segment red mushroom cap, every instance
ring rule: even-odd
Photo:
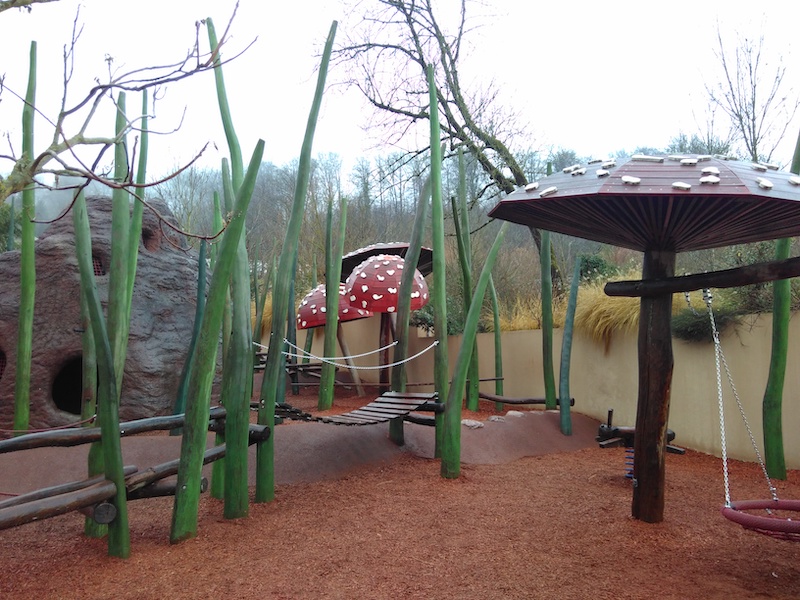
[[[306,329],[326,325],[326,284],[321,284],[305,295],[301,302],[297,314],[297,329]],[[372,312],[351,305],[348,301],[345,292],[345,285],[339,283],[339,320],[343,322],[372,316]]]
[[[399,289],[405,264],[404,259],[396,255],[383,254],[370,257],[355,268],[345,282],[347,299],[352,305],[375,312],[387,313],[396,312],[397,306]],[[421,273],[415,269],[413,285],[411,295],[411,310],[417,310],[423,307],[429,300],[429,294],[427,285]]]

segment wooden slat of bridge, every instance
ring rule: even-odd
[[[328,423],[347,425],[364,425],[375,424],[402,417],[436,401],[437,397],[436,393],[422,393],[386,392],[380,397],[365,406],[340,415],[319,418],[319,420]]]

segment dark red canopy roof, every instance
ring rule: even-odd
[[[617,165],[610,161],[581,165],[544,178],[540,182],[514,192],[499,202],[489,213],[491,217],[636,250],[671,250],[677,252],[711,248],[800,235],[800,178],[770,166],[703,156],[676,156],[672,157],[635,157]]]
[[[342,257],[342,264],[341,281],[345,282],[347,278],[356,266],[362,263],[369,257],[383,254],[396,255],[404,258],[408,251],[409,243],[405,242],[390,242],[388,243],[376,243],[350,252]],[[424,277],[428,275],[432,272],[432,249],[423,246],[420,252],[420,256],[416,267]]]

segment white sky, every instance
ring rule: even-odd
[[[576,0],[570,3],[518,2],[485,0],[480,28],[471,39],[474,45],[461,76],[467,81],[495,80],[501,87],[501,102],[516,109],[532,126],[532,139],[515,141],[519,147],[551,145],[575,150],[579,155],[602,156],[638,146],[663,146],[680,131],[692,134],[697,128],[695,115],[707,105],[703,84],[718,79],[715,55],[717,18],[731,44],[737,31],[756,37],[763,27],[770,58],[780,53],[790,69],[786,82],[800,91],[800,71],[790,41],[796,36],[800,5],[795,0],[751,2],[650,2],[619,0],[610,3]],[[8,87],[24,95],[30,40],[38,42],[39,81],[37,104],[50,117],[56,113],[61,95],[61,57],[79,3],[84,31],[78,47],[78,69],[71,85],[71,101],[76,101],[92,83],[106,72],[104,56],[113,55],[117,67],[129,69],[180,59],[194,41],[194,21],[211,16],[220,35],[236,2],[229,0],[136,0],[66,0],[35,7],[31,14],[11,10],[0,15],[0,70]],[[340,1],[302,0],[286,3],[242,0],[225,57],[257,38],[255,45],[224,69],[227,91],[246,161],[258,137],[266,139],[266,159],[282,165],[299,154],[316,78],[317,57],[333,19],[343,20]],[[178,126],[183,109],[187,111],[181,130],[169,136],[151,136],[150,174],[164,173],[192,156],[207,140],[216,144],[203,158],[204,165],[217,167],[227,148],[221,129],[212,76],[208,74],[170,87],[150,128],[167,132]],[[357,93],[333,88],[326,95],[315,141],[315,153],[338,152],[348,162],[374,148],[376,142],[364,131],[367,109]],[[0,134],[9,133],[18,153],[21,103],[5,91],[0,102]],[[776,162],[789,163],[800,123],[800,118],[789,130]],[[37,123],[37,148],[45,147],[51,132],[41,118]],[[111,132],[113,117],[104,118],[95,133]],[[129,117],[139,110],[140,98],[128,97]],[[206,31],[201,29],[201,47],[207,47]],[[8,172],[9,162],[0,162],[0,172]],[[5,141],[0,154],[8,154]]]

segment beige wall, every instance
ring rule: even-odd
[[[635,422],[638,380],[637,333],[615,334],[607,353],[604,345],[579,334],[574,338],[570,382],[571,394],[576,400],[575,410],[604,422],[609,408],[614,408],[614,425],[633,426]],[[676,432],[676,445],[719,455],[721,448],[713,345],[709,343],[689,343],[674,339],[674,367],[669,427]],[[762,443],[761,407],[770,357],[771,333],[771,315],[764,315],[724,332],[722,338],[723,349],[751,428],[760,447]],[[544,396],[541,366],[541,331],[517,331],[503,334],[504,393],[508,396]],[[800,368],[800,348],[795,341],[800,339],[800,319],[794,317],[790,325],[790,345],[783,403],[783,429],[787,467],[800,469]],[[728,453],[734,459],[755,460],[753,449],[723,373]],[[378,345],[378,318],[373,318],[345,324],[345,334],[353,354],[374,350]],[[410,382],[433,382],[432,350],[408,364]],[[479,334],[480,373],[482,377],[494,377],[493,334]],[[410,354],[421,351],[433,341],[431,337],[413,337]],[[453,366],[459,349],[460,337],[451,337],[448,342],[450,361]],[[555,331],[556,372],[559,364],[561,332]],[[377,355],[356,359],[358,365],[377,365]],[[377,381],[377,371],[359,371],[365,381]],[[494,392],[494,383],[482,383],[483,391]],[[321,349],[321,329],[315,340],[315,350]]]

